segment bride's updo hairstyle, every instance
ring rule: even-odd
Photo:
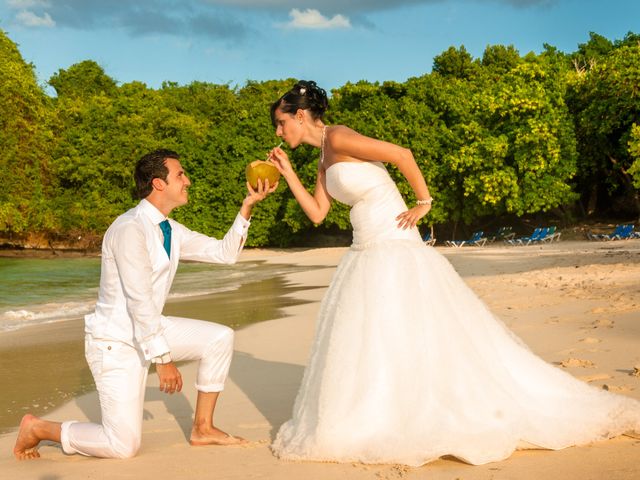
[[[300,80],[286,93],[271,105],[271,115],[272,125],[276,126],[275,112],[279,109],[284,113],[295,114],[298,109],[308,110],[314,120],[322,119],[323,116],[328,107],[328,100],[325,90],[317,86],[314,81],[308,81]]]

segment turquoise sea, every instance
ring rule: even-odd
[[[0,333],[38,324],[56,322],[79,318],[93,310],[97,296],[100,274],[100,257],[62,258],[0,258]],[[210,294],[238,289],[243,284],[269,279],[297,269],[295,266],[275,265],[254,261],[241,261],[234,265],[216,265],[197,263],[185,263],[181,264],[173,284],[170,299]]]

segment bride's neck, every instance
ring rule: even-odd
[[[317,148],[321,148],[323,132],[326,127],[325,123],[317,122],[310,128],[308,140],[308,144]]]

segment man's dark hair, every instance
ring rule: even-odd
[[[146,198],[153,191],[152,182],[154,178],[159,178],[167,182],[168,170],[164,163],[167,158],[179,160],[179,156],[176,152],[166,149],[159,149],[145,155],[137,162],[134,175],[136,186],[135,195],[140,199]]]

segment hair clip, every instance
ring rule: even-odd
[[[304,95],[306,92],[306,88],[304,87],[300,88],[299,91],[300,95]]]

